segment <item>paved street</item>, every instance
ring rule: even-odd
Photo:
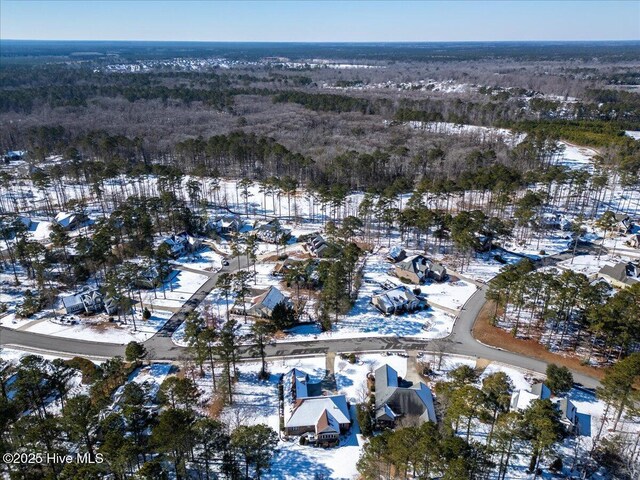
[[[484,284],[468,300],[456,320],[452,334],[443,340],[429,340],[395,337],[370,337],[351,339],[313,339],[301,341],[274,343],[267,347],[267,355],[272,358],[276,357],[319,354],[330,352],[355,352],[401,350],[434,351],[444,348],[446,352],[485,359],[539,372],[546,371],[546,363],[538,360],[481,344],[473,338],[471,331],[473,325],[486,300],[485,296],[488,287]],[[67,356],[77,355],[100,359],[124,354],[124,345],[84,341],[75,339],[49,336],[4,328],[0,328],[0,344],[17,347],[35,352],[59,354]],[[167,323],[159,333],[144,343],[149,353],[149,359],[164,361],[177,361],[186,354],[186,349],[175,345],[171,340],[171,334],[183,322],[186,315],[195,309],[206,296],[215,286],[217,275],[211,277]],[[599,384],[597,380],[577,372],[573,372],[575,381],[589,388],[594,388]],[[552,265],[571,256],[565,253],[549,257],[538,265]],[[249,345],[239,347],[239,357],[247,359],[256,357]],[[230,259],[230,265],[222,270],[232,272],[238,270],[238,258]],[[247,266],[246,257],[240,257],[240,269]]]

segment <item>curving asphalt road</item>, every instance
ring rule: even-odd
[[[474,323],[486,300],[487,285],[483,285],[469,298],[456,318],[452,333],[444,339],[436,340],[417,339],[398,337],[369,337],[350,339],[341,338],[272,343],[266,350],[267,355],[272,358],[277,357],[322,354],[329,352],[355,352],[401,350],[436,351],[444,350],[448,353],[471,356],[539,372],[544,372],[547,366],[545,362],[480,343],[473,336],[471,331]],[[29,351],[70,356],[78,355],[98,359],[110,358],[117,355],[124,356],[124,344],[102,343],[44,335],[4,328],[0,328],[0,345],[13,346]],[[163,361],[175,361],[184,357],[187,349],[175,345],[171,340],[171,334],[181,324],[188,313],[194,310],[214,287],[217,280],[216,273],[185,303],[184,307],[171,318],[159,333],[144,343],[150,360]],[[576,382],[588,388],[596,388],[599,384],[598,380],[575,371],[573,375]],[[246,257],[230,259],[230,265],[222,269],[231,273],[247,266]],[[538,263],[538,266],[552,265],[572,255],[565,253],[546,258]],[[239,357],[245,359],[256,358],[251,345],[244,345],[239,348]]]

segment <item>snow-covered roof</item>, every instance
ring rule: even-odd
[[[295,397],[290,400],[292,401],[296,398],[307,397],[308,393],[307,385],[308,379],[308,375],[302,371],[294,368],[286,374],[283,380],[283,384],[285,391],[285,396],[291,392],[295,391]]]
[[[60,212],[56,215],[55,220],[55,222],[59,224],[59,225],[63,227],[67,227],[71,225],[71,223],[75,220],[76,216],[76,214],[74,213],[64,212]]]
[[[538,383],[531,388],[530,391],[526,390],[521,390],[513,392],[510,407],[512,411],[519,410],[526,410],[534,400],[541,399],[549,399],[551,396],[551,392],[547,386],[543,383]]]
[[[401,285],[374,296],[377,302],[381,303],[385,310],[391,309],[403,306],[418,299],[406,286]]]
[[[286,424],[286,428],[310,426],[315,426],[325,410],[340,424],[350,423],[350,418],[345,395],[334,395],[332,396],[327,396],[300,398],[296,401],[297,405]]]

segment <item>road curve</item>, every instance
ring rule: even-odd
[[[266,347],[267,357],[274,358],[288,356],[322,354],[329,352],[355,352],[401,350],[434,351],[444,350],[448,353],[481,358],[541,373],[545,372],[547,364],[542,361],[482,344],[472,336],[472,327],[486,301],[487,286],[483,285],[469,298],[455,320],[453,331],[447,338],[438,340],[430,340],[405,337],[377,337],[318,339],[273,343]],[[124,356],[124,344],[103,343],[24,332],[0,327],[0,345],[11,346],[38,353],[58,354],[64,356],[78,355],[98,359],[110,358],[117,355]],[[194,295],[181,310],[168,321],[173,323],[168,330],[163,329],[160,333],[144,342],[150,360],[165,361],[176,361],[186,356],[186,348],[177,346],[172,342],[170,333],[181,323],[188,312],[194,310],[216,284],[213,276]],[[587,388],[595,388],[600,384],[595,378],[573,371],[574,380]],[[245,359],[256,358],[256,353],[251,345],[241,345],[238,350],[238,357]],[[235,259],[230,261],[231,265],[223,270],[231,272],[246,267],[246,261]],[[539,264],[549,265],[566,258],[566,253],[546,259]]]

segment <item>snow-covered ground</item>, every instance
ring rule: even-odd
[[[150,309],[152,314],[149,320],[142,320],[142,309],[138,307],[134,310],[135,326],[130,314],[122,318],[123,322],[116,321],[110,322],[109,317],[118,320],[115,316],[100,314],[89,316],[68,315],[67,318],[73,322],[63,324],[58,321],[51,310],[45,310],[27,319],[16,319],[14,309],[21,302],[24,285],[19,288],[10,287],[12,275],[7,272],[0,274],[0,280],[4,286],[1,301],[8,305],[8,313],[0,318],[0,326],[54,336],[74,338],[99,342],[126,344],[131,341],[144,341],[152,337],[183,304],[206,282],[208,276],[194,272],[173,271],[166,283],[164,290],[160,288],[155,291],[143,290],[134,295],[134,300],[142,299],[144,306]]]
[[[300,340],[312,336],[319,338],[353,338],[369,336],[394,336],[428,338],[441,338],[450,334],[455,320],[455,314],[476,290],[476,286],[463,280],[436,282],[429,280],[425,285],[407,285],[409,289],[420,288],[426,295],[427,302],[436,305],[420,311],[398,315],[385,316],[370,303],[373,295],[384,290],[383,284],[401,285],[402,281],[388,272],[393,268],[381,251],[367,256],[363,271],[363,282],[354,306],[349,313],[333,324],[331,331],[322,332],[316,327],[307,326],[294,328],[286,340]],[[440,308],[445,306],[446,310]]]
[[[394,354],[387,355],[379,354],[358,354],[356,362],[353,364],[337,355],[334,362],[334,371],[338,392],[344,394],[350,403],[359,403],[364,402],[367,398],[366,394],[367,390],[366,381],[367,375],[386,363],[397,371],[399,376],[404,378],[407,370],[407,357]]]
[[[508,129],[462,124],[458,124],[446,122],[431,122],[411,121],[406,124],[413,129],[423,130],[432,133],[436,133],[446,135],[457,135],[469,137],[481,143],[488,143],[500,141],[512,147],[514,147],[523,141],[527,134],[517,134]]]
[[[279,432],[278,393],[277,387],[280,376],[295,367],[310,375],[312,381],[320,381],[325,375],[326,362],[324,357],[290,358],[269,362],[270,377],[265,381],[259,380],[258,375],[260,368],[260,363],[243,363],[238,365],[239,379],[235,386],[233,405],[225,407],[220,418],[233,429],[241,425],[264,424]],[[349,434],[342,436],[339,447],[327,449],[300,445],[297,439],[281,440],[270,470],[262,476],[267,479],[311,480],[322,474],[324,478],[341,479],[352,479],[357,475],[356,462],[360,455],[363,442],[352,408],[352,417],[353,425]],[[197,381],[203,391],[211,391],[210,376]]]
[[[134,300],[138,300],[142,299],[142,303],[154,313],[162,310],[167,311],[174,311],[180,308],[209,278],[207,272],[199,273],[189,271],[177,270],[173,270],[160,288],[149,290],[140,290],[138,294],[134,294]]]
[[[202,247],[199,251],[192,255],[186,257],[182,257],[176,260],[175,264],[184,266],[196,270],[202,270],[206,272],[215,272],[221,269],[223,260],[222,256],[209,247]]]
[[[607,265],[611,266],[615,265],[618,261],[621,261],[621,257],[615,257],[608,255],[602,255],[599,259],[597,255],[581,255],[571,259],[565,260],[557,264],[557,267],[563,269],[572,270],[578,273],[581,273],[591,278],[595,276],[603,266]]]

